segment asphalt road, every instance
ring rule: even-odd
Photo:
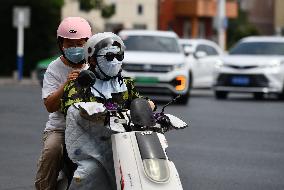
[[[188,129],[174,131],[166,135],[169,143],[168,154],[175,163],[178,170],[185,190],[284,190],[284,102],[277,101],[272,98],[264,101],[255,101],[249,96],[231,96],[228,100],[220,101],[215,100],[210,91],[194,91],[191,99],[187,106],[172,105],[166,111],[182,118],[191,125]],[[31,86],[8,85],[0,87],[0,190],[32,190],[36,167],[36,163],[41,149],[41,135],[48,115],[44,108],[40,97],[41,91],[40,86]]]

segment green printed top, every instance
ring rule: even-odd
[[[63,95],[61,99],[61,110],[64,114],[66,116],[68,108],[75,103],[82,102],[96,102],[103,103],[104,100],[100,97],[96,97],[92,94],[91,89],[92,88],[87,88],[87,89],[80,87],[76,79],[75,81],[71,81],[65,85]],[[115,103],[124,108],[129,108],[130,104],[133,99],[143,97],[141,96],[140,96],[134,85],[134,83],[132,79],[128,78],[124,78],[123,81],[126,85],[127,89],[127,91],[112,94],[112,98],[107,101],[114,103]]]

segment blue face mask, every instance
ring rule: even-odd
[[[84,48],[82,47],[72,47],[68,48],[65,48],[63,49],[65,57],[70,61],[77,64],[78,63],[84,59]]]

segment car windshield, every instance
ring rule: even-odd
[[[282,42],[241,42],[243,43],[239,43],[229,51],[229,54],[234,55],[284,55],[284,43]]]
[[[180,49],[178,45],[177,39],[172,37],[151,36],[128,36],[123,40],[125,44],[127,52],[128,51],[142,51],[161,52],[176,53],[180,52]]]
[[[193,45],[188,43],[185,44],[181,43],[182,47],[184,48],[188,47],[189,48],[193,48]]]

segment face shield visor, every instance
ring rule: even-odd
[[[106,38],[97,43],[95,47],[94,48],[95,50],[92,56],[96,60],[97,64],[96,71],[102,78],[115,77],[118,75],[121,70],[122,62],[124,58],[124,48],[123,41],[121,45],[121,43],[112,38]]]

